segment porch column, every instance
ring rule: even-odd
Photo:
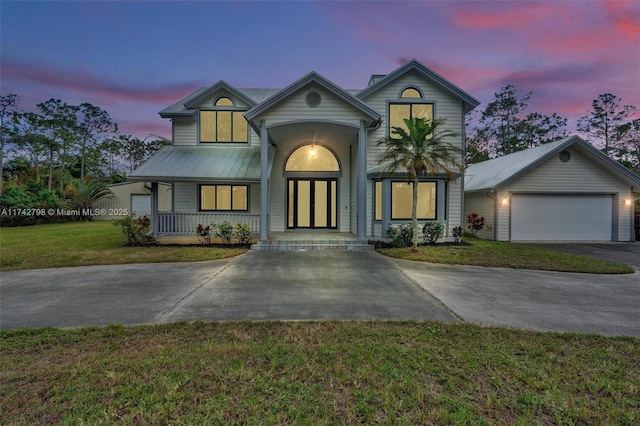
[[[152,182],[151,185],[151,231],[153,236],[156,236],[158,232],[158,200],[159,196],[158,189],[158,182]]]
[[[268,216],[269,208],[269,187],[268,164],[268,132],[265,120],[261,120],[261,156],[260,201],[260,239],[265,241],[268,237],[268,226],[269,220]]]
[[[366,204],[367,200],[366,195],[367,169],[367,133],[364,120],[361,120],[358,135],[357,168],[357,223],[357,237],[360,239],[366,239]]]

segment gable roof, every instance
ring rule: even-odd
[[[374,75],[370,81],[374,83],[367,88],[361,91],[356,97],[363,99],[373,94],[391,82],[411,71],[416,71],[422,76],[450,93],[462,101],[465,105],[465,112],[470,111],[480,104],[480,101],[415,59],[407,63],[386,76]]]
[[[255,101],[248,97],[243,93],[227,83],[223,80],[221,80],[216,83],[200,93],[196,96],[194,96],[188,100],[184,104],[185,108],[191,109],[197,105],[213,95],[217,92],[223,90],[242,100],[243,102],[247,103],[250,107],[255,105]]]
[[[471,165],[465,170],[465,192],[469,192],[485,190],[495,190],[515,180],[560,152],[572,145],[577,145],[585,151],[589,156],[593,157],[618,176],[632,184],[640,187],[640,178],[624,167],[579,137],[572,136],[563,139],[511,154]]]
[[[241,100],[251,107],[261,102],[281,89],[245,89],[235,88],[223,80],[220,81],[211,86],[200,88],[179,100],[173,104],[159,112],[161,118],[169,118],[180,115],[187,116],[191,116],[195,111],[194,107],[209,97],[220,91],[225,91]]]
[[[378,113],[352,94],[336,85],[316,72],[313,71],[273,95],[261,103],[250,109],[245,115],[247,120],[251,120],[310,83],[317,83],[325,89],[361,112],[370,119],[373,123],[377,123],[381,117]]]

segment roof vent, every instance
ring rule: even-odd
[[[314,108],[320,105],[321,101],[321,96],[318,92],[314,91],[311,91],[307,93],[306,98],[306,103],[309,107]]]
[[[560,161],[564,162],[565,163],[569,161],[570,161],[571,157],[570,151],[564,150],[560,152],[559,157]]]

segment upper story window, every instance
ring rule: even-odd
[[[221,97],[215,103],[214,110],[200,110],[200,143],[228,143],[232,142],[239,143],[248,143],[248,128],[246,119],[243,116],[244,111],[236,109],[233,101],[227,97]]]
[[[392,127],[399,127],[407,130],[404,120],[406,118],[425,118],[432,121],[434,117],[434,112],[433,103],[425,102],[420,92],[417,88],[410,87],[404,89],[400,94],[399,100],[395,101],[389,102],[388,127],[388,134],[393,137]]]

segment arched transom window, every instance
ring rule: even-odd
[[[216,101],[215,105],[218,106],[234,106],[234,105],[233,101],[230,98],[226,97],[221,97]]]
[[[410,87],[403,90],[400,96],[402,98],[422,98],[421,93],[415,88]]]
[[[305,145],[295,150],[289,157],[285,166],[285,171],[292,172],[302,171],[317,172],[339,172],[340,168],[338,160],[330,150],[322,146],[316,145]]]

